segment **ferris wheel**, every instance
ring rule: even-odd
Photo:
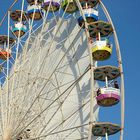
[[[99,140],[103,137],[108,140],[110,135],[113,135],[120,132],[120,140],[123,140],[124,116],[124,88],[123,69],[119,44],[116,32],[110,16],[106,8],[101,0],[22,0],[22,3],[17,0],[11,6],[4,18],[7,16],[8,31],[8,35],[0,35],[0,80],[1,84],[0,93],[0,139],[3,140],[82,140]],[[120,102],[121,106],[121,124],[115,124],[112,122],[100,122],[98,116],[99,108],[105,109],[108,107],[113,107]],[[107,65],[103,65],[106,60],[111,60],[111,54],[112,56],[115,49],[116,51],[118,64],[117,66]],[[14,8],[16,4],[21,4],[18,10]],[[3,18],[1,24],[5,21]]]

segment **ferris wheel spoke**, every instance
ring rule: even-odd
[[[60,63],[63,59],[69,50],[72,46],[71,44],[67,51],[58,64],[55,69],[56,71],[56,69],[59,65]],[[44,64],[40,65],[43,66],[43,65]],[[43,62],[45,62],[44,60]],[[55,72],[55,71],[54,70],[54,72]],[[51,79],[51,76],[50,77]]]
[[[63,39],[63,40],[56,44],[56,47],[59,46],[63,45],[62,46],[63,48],[59,50],[62,51],[62,50],[64,47],[63,43],[69,38],[67,37]],[[58,50],[57,47],[56,49],[49,53],[47,57],[49,57],[54,53],[56,53],[54,52]],[[76,32],[71,35],[74,35],[76,33],[78,32]],[[79,31],[80,31],[80,30],[79,29]]]
[[[23,56],[24,56],[24,58],[23,61],[25,61],[25,56],[26,56],[28,50],[29,42],[30,41],[31,34],[33,34],[34,32],[32,33],[32,30],[36,26],[32,24],[34,23],[34,16],[35,16],[35,11],[33,12],[33,18],[31,19],[31,21],[29,21],[29,31],[28,31],[28,37],[25,46],[23,47],[24,48],[24,53],[23,53],[24,55]],[[39,29],[37,28],[36,30]],[[26,33],[27,34],[27,33]],[[25,48],[24,47],[25,47]]]
[[[41,112],[33,119],[32,119],[30,123],[27,124],[29,125],[26,125],[26,126],[23,130],[29,126],[31,124],[43,113],[51,106],[62,96],[65,95],[63,94],[69,90],[69,88],[70,88],[75,86],[75,82],[76,84],[88,71],[89,70],[86,71],[73,83],[58,97],[54,100],[56,101],[53,101],[53,102],[48,105],[50,106],[48,106]],[[25,116],[24,117],[21,121],[22,122],[24,120]],[[25,115],[27,115],[26,113]],[[29,110],[30,110],[30,109],[29,108]],[[19,125],[20,125],[20,124],[19,123]],[[22,130],[21,129],[21,131],[22,131]]]
[[[41,99],[43,95],[48,94],[51,92],[52,92],[59,89],[60,88],[66,87],[68,85],[74,82],[76,80],[72,80],[68,82],[60,85],[60,86],[53,89],[52,88],[47,92],[45,94],[41,94],[40,97]]]
[[[4,123],[5,125],[5,119],[6,117],[4,112],[3,114],[4,110],[4,106],[2,98],[2,94],[0,99],[2,100],[0,100],[1,104],[0,105],[1,119],[1,133],[3,134],[5,126]],[[1,88],[0,90],[2,90]]]
[[[43,130],[47,127],[53,118],[57,113],[60,109],[61,111],[62,116],[63,116],[62,106],[65,101],[68,97],[73,89],[74,88],[72,88],[65,98],[63,99],[65,100],[60,99],[62,100],[58,99],[60,100],[59,103],[60,105],[56,110],[50,119],[46,124],[45,128],[42,129],[39,135],[42,134]],[[59,87],[57,77],[56,79],[56,74],[55,76],[57,84],[58,88]],[[58,98],[61,94],[62,94],[59,88],[58,89],[60,93],[60,95],[58,93]],[[62,117],[62,122],[63,120],[63,118],[65,117]]]
[[[59,31],[60,28],[62,24],[64,16],[66,12],[66,10],[68,6],[68,4],[60,20],[58,21],[56,26],[55,27],[54,34],[55,36],[54,37],[53,37],[51,42],[52,42],[49,48],[53,45],[53,42],[54,38],[56,36]],[[57,20],[56,19],[56,21],[57,21]]]
[[[71,136],[74,132],[75,134],[75,131],[77,131],[81,134],[85,132],[82,132],[78,129],[85,128],[83,126],[81,127],[77,127],[76,129],[72,129],[71,132],[70,132],[65,136],[64,140],[69,139],[73,139],[76,140]],[[79,138],[80,140],[86,138],[87,140],[87,137],[80,136],[82,137]]]
[[[41,32],[40,33],[41,35],[44,35],[42,34],[44,29],[44,26],[45,26],[46,20],[47,18],[49,13],[49,9],[50,9],[51,4],[49,4],[48,11],[46,13],[43,19],[43,23],[41,24]],[[33,33],[35,33],[37,29]],[[40,27],[39,27],[40,28]],[[41,37],[42,38],[42,37]],[[41,40],[42,40],[42,39]]]
[[[56,132],[46,135],[34,138],[29,139],[32,140],[34,140],[39,138],[46,137],[52,135],[61,133],[67,131],[75,129],[89,125],[87,124],[83,124],[79,126],[77,126],[63,130]]]
[[[12,104],[13,96],[14,80],[13,82],[11,95],[8,95],[9,103],[8,101],[9,106],[8,104],[9,108],[10,109],[6,112],[10,115],[8,116],[7,117],[8,124],[10,124],[11,118],[10,120],[11,115],[10,117],[11,108],[10,104]],[[15,60],[15,64],[13,69],[15,70],[16,69],[16,65],[19,51],[20,39],[20,34],[19,32],[18,38],[16,52]],[[22,5],[21,12],[23,12],[24,4],[24,0],[22,1]],[[10,18],[10,14],[8,14],[8,19],[10,19],[9,16]],[[20,19],[21,17],[21,21],[23,16],[22,13]],[[15,72],[14,74],[14,78],[13,79],[15,78]],[[10,29],[8,26],[8,31]],[[8,81],[7,83],[7,88],[8,86]],[[9,94],[9,89],[7,93]]]
[[[53,134],[53,131],[55,131],[56,129],[59,128],[62,124],[69,120],[72,117],[80,110],[89,103],[89,100],[83,104],[82,106],[79,107],[76,111],[74,111],[72,114],[69,115],[67,118],[65,118],[65,120],[56,126],[54,129],[47,133],[45,136],[49,136],[50,135]],[[54,132],[54,133],[56,133]]]

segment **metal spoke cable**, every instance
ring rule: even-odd
[[[46,135],[40,137],[28,139],[31,140],[35,140],[39,138],[48,136],[60,133],[74,129],[86,126],[89,124],[82,124],[84,125],[77,126],[63,130],[56,132]]]
[[[71,44],[67,50],[67,52],[63,55],[61,59],[54,70],[49,77],[47,82],[45,84],[41,91],[39,92],[38,96],[37,96],[28,110],[30,110],[33,105],[37,99],[40,95],[42,91],[45,87],[49,80],[52,76],[54,72],[55,72],[59,65],[63,60],[67,53],[68,51],[69,53],[69,50],[73,47],[72,44]],[[27,112],[23,118],[24,119],[28,112],[27,110]],[[45,59],[42,61],[45,62]],[[78,35],[80,32],[77,33],[77,34]],[[42,64],[41,65],[42,67]],[[35,78],[35,80],[36,80],[36,79]],[[32,87],[31,88],[32,90]],[[29,89],[29,91],[30,91],[30,90]],[[22,121],[21,120],[21,122],[22,122]]]
[[[49,103],[51,104],[47,107],[35,117],[31,120],[31,122],[26,125],[19,133],[20,133],[25,129],[31,124],[43,113],[51,106],[62,96],[73,86],[77,83],[78,83],[81,78],[89,71],[89,69],[85,71],[81,76],[77,78],[77,80],[68,87],[63,93],[59,96],[51,103]]]
[[[90,102],[90,100],[89,100],[86,102],[75,111],[67,117],[64,121],[57,125],[54,129],[49,132],[47,132],[49,133],[45,135],[46,137],[52,133],[52,132],[58,128],[64,123],[67,121],[77,113],[77,111],[79,111],[80,110]],[[43,137],[44,137],[44,136],[43,135]]]
[[[12,111],[11,113],[12,109],[13,99],[13,95],[14,89],[13,91],[14,87],[15,79],[14,81],[16,74],[15,72],[17,68],[17,63],[19,50],[19,46],[20,42],[19,44],[20,40],[20,33],[19,31],[17,44],[16,51],[15,64],[13,70],[14,68],[14,75],[12,85],[12,86],[11,90],[12,88],[11,92],[10,96],[11,94],[10,98],[9,109],[9,116],[8,117],[9,121],[8,119],[9,125],[11,125],[13,113]],[[24,5],[24,0],[22,0],[22,4],[21,13],[22,13],[23,13]],[[20,23],[21,23],[23,16],[22,14],[21,15],[20,19],[21,19]]]

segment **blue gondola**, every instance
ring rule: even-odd
[[[87,8],[83,9],[84,14],[87,21],[87,23],[91,23],[97,21],[98,19],[98,11],[92,8]],[[81,15],[78,19],[79,26],[85,28],[84,23],[85,25],[84,21],[85,22],[83,17]]]

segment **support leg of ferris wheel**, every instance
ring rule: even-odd
[[[121,131],[120,140],[123,140],[123,136],[124,122],[124,116],[125,106],[124,108],[125,104],[124,106],[125,101],[124,88],[124,78],[123,71],[122,60],[121,56],[120,47],[116,31],[113,23],[108,11],[102,2],[101,0],[100,2],[101,6],[108,20],[112,25],[114,33],[115,42],[116,46],[116,50],[118,59],[119,66],[121,75],[121,129],[122,127]]]

